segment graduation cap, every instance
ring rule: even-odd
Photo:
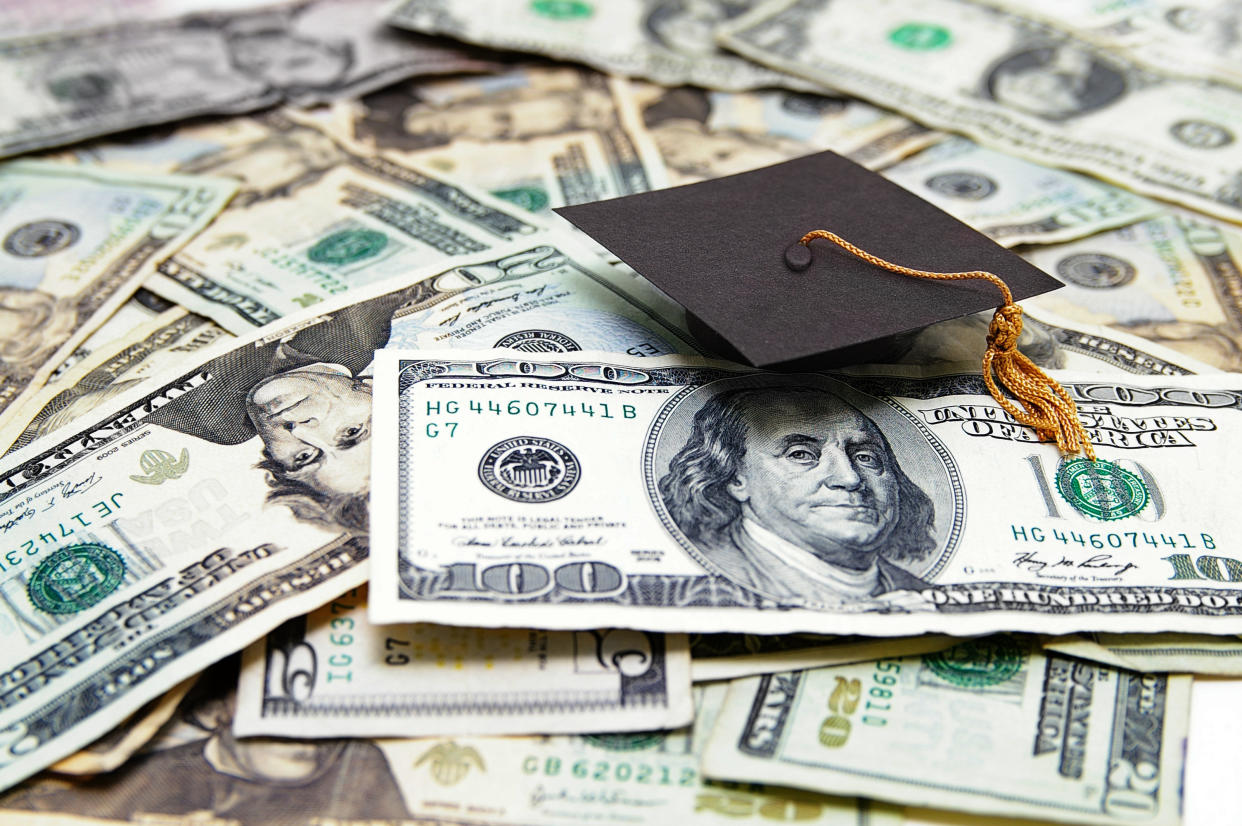
[[[884,360],[898,342],[937,322],[1000,307],[992,323],[983,371],[994,396],[1015,419],[1055,438],[1064,452],[1091,451],[1068,395],[1015,348],[1022,315],[1015,302],[1062,286],[1057,280],[916,195],[835,153],[822,152],[757,170],[690,185],[555,209],[686,308],[692,332],[720,355],[758,367],[787,370]],[[1019,410],[996,386],[992,370],[1027,409]]]

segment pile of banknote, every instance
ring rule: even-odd
[[[1080,2],[1017,0],[226,0],[19,0],[0,9],[0,791],[0,822],[19,824],[625,824],[1208,823],[1211,797],[1192,798],[1219,708],[1236,713],[1242,678],[1242,519],[1233,488],[1242,441],[1242,3],[1232,0]],[[1064,386],[1100,458],[1066,456],[999,406],[979,374],[989,317],[968,315],[907,336],[890,363],[790,375],[724,362],[689,331],[684,309],[551,210],[740,172],[830,149],[914,192],[1059,279],[1065,287],[1027,302],[1020,351]]]

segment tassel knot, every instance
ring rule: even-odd
[[[989,328],[989,332],[986,340],[989,348],[1001,352],[1016,350],[1022,329],[1022,308],[1016,304],[1006,304],[996,310]]]
[[[1016,347],[1022,330],[1021,308],[1010,302],[996,310],[990,327],[982,366],[984,379],[993,398],[1019,423],[1034,429],[1043,437],[1054,440],[1063,453],[1072,454],[1082,452],[1093,462],[1096,458],[1093,448],[1077,414],[1076,405],[1061,385],[1046,374]],[[1020,402],[1024,409],[1017,408],[1001,391],[1002,385]]]
[[[1072,454],[1082,452],[1093,462],[1096,457],[1088,436],[1080,421],[1075,404],[1061,385],[1045,373],[1017,348],[1022,328],[1022,310],[1013,300],[1012,294],[1005,282],[993,273],[982,271],[943,273],[918,270],[894,264],[867,252],[829,231],[815,230],[804,235],[799,242],[807,247],[814,238],[825,238],[865,261],[890,271],[916,277],[938,280],[979,279],[989,281],[1001,291],[1002,301],[990,324],[982,365],[983,377],[991,395],[1014,420],[1037,431],[1042,438],[1054,440],[1063,453]],[[1023,406],[1018,408],[1003,392],[1002,386]]]

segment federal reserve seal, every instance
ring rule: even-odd
[[[57,220],[41,220],[22,225],[12,230],[3,241],[3,249],[11,255],[26,258],[44,257],[65,249],[78,241],[81,236],[81,231],[76,225]]]
[[[103,102],[120,90],[123,85],[121,75],[113,69],[90,66],[71,66],[66,70],[58,70],[56,74],[47,81],[46,88],[52,97],[61,101],[80,104],[89,104]]]
[[[350,229],[337,232],[322,239],[308,250],[307,257],[313,262],[332,265],[344,265],[375,256],[387,246],[388,238],[383,232],[367,229]]]
[[[508,334],[497,341],[493,347],[514,349],[526,352],[563,352],[578,351],[582,348],[571,338],[555,331],[545,330],[525,330]]]
[[[575,488],[580,478],[580,467],[577,457],[564,446],[552,440],[539,437],[520,436],[502,441],[489,449],[481,459],[478,469],[479,478],[488,489],[505,498],[518,502],[548,502],[562,498]]]
[[[1232,144],[1235,139],[1232,132],[1219,124],[1201,120],[1182,120],[1173,124],[1170,128],[1170,133],[1176,140],[1190,147],[1200,149],[1217,149]]]
[[[1140,513],[1150,501],[1150,494],[1144,481],[1138,475],[1102,458],[1093,462],[1082,457],[1061,462],[1056,475],[1056,486],[1062,497],[1076,510],[1084,515],[1104,521],[1115,521]]]
[[[925,181],[925,185],[934,192],[949,197],[974,201],[985,199],[996,191],[997,185],[994,180],[984,175],[967,171],[952,171],[931,176]]]
[[[124,578],[125,564],[120,555],[109,547],[96,543],[83,543],[60,549],[42,562],[31,575],[27,588],[30,601],[38,609],[50,614],[72,614],[94,606],[120,587]]]
[[[1136,268],[1126,260],[1101,253],[1082,253],[1068,256],[1058,261],[1056,265],[1057,275],[1071,284],[1092,289],[1104,289],[1123,286],[1133,281],[1137,274]]]
[[[939,678],[952,685],[964,688],[980,688],[998,685],[1013,678],[1020,670],[1025,658],[1025,653],[1014,640],[1003,636],[998,636],[964,642],[943,651],[922,656],[922,664]]]

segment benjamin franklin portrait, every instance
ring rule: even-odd
[[[746,588],[784,604],[817,607],[875,598],[893,591],[920,591],[929,585],[922,575],[930,570],[945,547],[945,527],[956,508],[948,485],[937,482],[944,469],[912,423],[905,422],[899,433],[908,451],[896,451],[878,422],[827,384],[734,385],[710,394],[676,436],[664,435],[667,466],[658,477],[658,494],[670,519],[686,538],[705,567]],[[912,457],[920,465],[919,483],[902,466]],[[889,409],[885,426],[899,416]]]

